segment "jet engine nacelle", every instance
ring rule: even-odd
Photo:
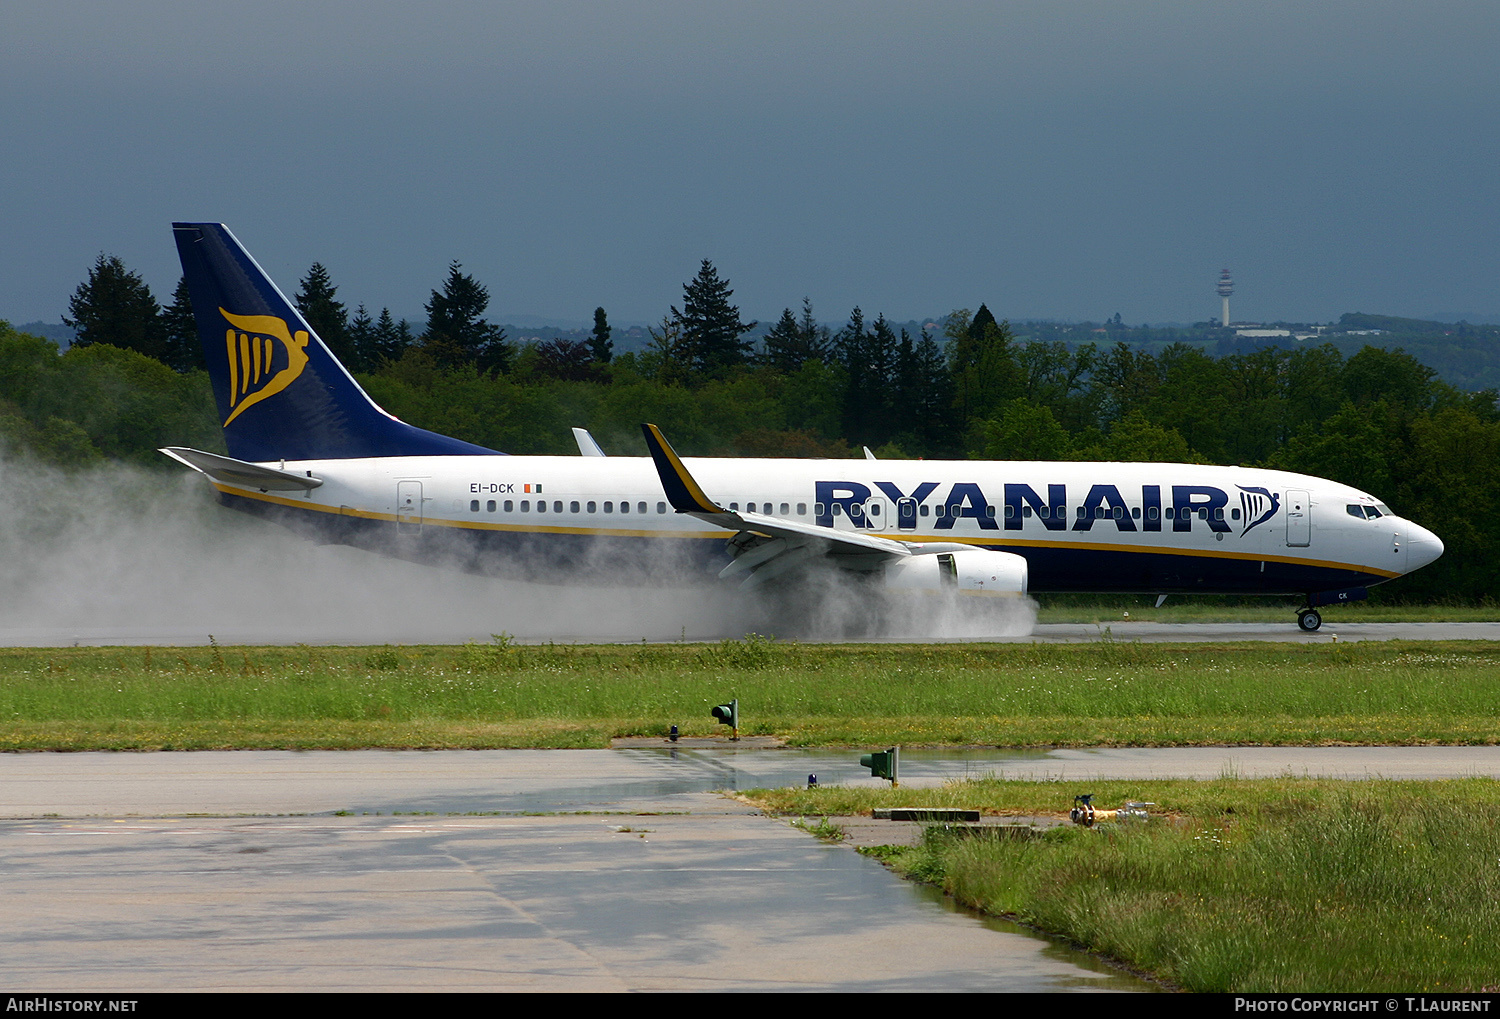
[[[885,585],[887,589],[934,592],[959,592],[968,595],[1018,595],[1026,593],[1028,582],[1028,564],[1024,557],[1011,553],[975,549],[960,551],[913,555],[887,564],[885,568]]]

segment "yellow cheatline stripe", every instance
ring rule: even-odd
[[[1373,574],[1391,579],[1404,575],[1373,566],[1287,556],[1206,549],[1185,549],[1151,546],[1121,546],[1098,543],[1044,541],[1033,539],[1006,539],[945,535],[916,535],[899,531],[899,540],[909,542],[946,542],[1006,550],[1015,546],[1104,551],[1275,562],[1317,566]],[[579,534],[655,538],[729,538],[736,532],[728,530],[698,531],[613,529],[491,523],[480,521],[462,521],[423,517],[422,525],[465,529],[536,533]],[[223,493],[272,503],[300,510],[350,516],[374,520],[397,521],[395,514],[330,506],[226,486],[218,482],[211,482],[214,488]],[[891,532],[878,532],[878,536],[896,538]]]

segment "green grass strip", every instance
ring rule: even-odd
[[[949,745],[1029,746],[1407,744],[1492,744],[1500,742],[1500,642],[1455,642],[1175,645],[1104,641],[1082,644],[806,645],[753,638],[707,645],[517,646],[505,639],[483,646],[358,648],[290,647],[0,649],[0,750],[87,749],[606,746],[611,737],[660,735],[676,723],[685,735],[723,735],[708,709],[735,696],[740,700],[744,734],[776,736],[798,746]]]
[[[1091,782],[1084,785],[990,780],[952,784],[940,790],[843,790],[779,791],[748,794],[769,808],[804,815],[841,814],[880,805],[966,806],[1006,815],[1065,812],[1074,792],[1094,792],[1096,806],[1115,807],[1128,799],[1155,801],[1159,816],[1146,822],[1085,829],[1069,825],[1030,841],[957,838],[932,828],[919,848],[885,847],[874,853],[911,878],[938,884],[969,906],[1018,919],[1194,992],[1494,992],[1500,988],[1500,958],[1494,949],[1500,925],[1500,782],[1482,778],[1433,782],[1282,780]]]

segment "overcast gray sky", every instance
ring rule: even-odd
[[[615,321],[659,320],[706,257],[730,279],[746,317],[769,318],[809,296],[820,319],[842,322],[853,305],[900,320],[987,302],[999,317],[1193,322],[1216,314],[1218,270],[1236,274],[1235,318],[1322,321],[1349,310],[1423,316],[1443,311],[1500,314],[1500,3],[1111,1],[954,3],[686,2],[407,3],[4,0],[0,5],[0,130],[6,157],[0,192],[0,318],[55,321],[99,252],[118,254],[167,300],[179,274],[168,225],[176,218],[225,221],[289,293],[313,260],[327,265],[343,300],[415,316],[454,258],[490,288],[495,317],[538,316],[584,322],[602,304]]]

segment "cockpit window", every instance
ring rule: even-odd
[[[1363,519],[1364,515],[1362,507],[1356,504],[1346,504],[1346,512],[1350,515],[1357,518]]]
[[[1369,519],[1376,519],[1382,516],[1381,510],[1374,506],[1365,506],[1364,508],[1366,517]]]

